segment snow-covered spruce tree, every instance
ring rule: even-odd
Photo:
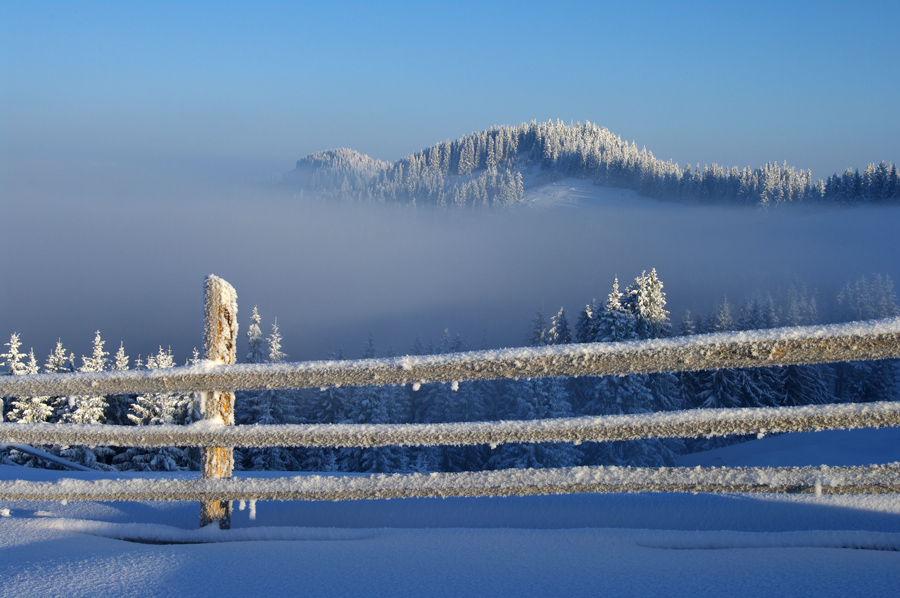
[[[605,305],[596,315],[595,335],[591,342],[619,342],[637,339],[637,325],[634,314],[630,309],[630,303],[626,303],[626,296],[619,289],[618,277],[615,277],[612,288]]]
[[[621,301],[629,312],[633,315],[635,322],[635,332],[638,338],[642,339],[661,338],[669,335],[670,328],[669,313],[665,308],[666,304],[666,297],[663,291],[663,283],[658,277],[654,267],[649,274],[645,271],[627,288]]]
[[[61,403],[61,415],[60,420],[65,423],[86,424],[102,424],[107,422],[107,413],[109,406],[107,397],[99,395],[68,396],[65,401]],[[104,446],[96,447],[70,447],[61,449],[60,455],[68,459],[89,467],[104,469],[111,469],[107,462],[116,453],[112,448]],[[79,369],[80,372],[97,372],[104,371],[108,364],[107,356],[110,355],[104,349],[104,343],[98,330],[92,344],[92,354],[88,356],[82,356],[82,365]]]
[[[595,317],[598,311],[598,307],[595,299],[592,299],[579,314],[575,327],[575,342],[582,343],[592,342],[596,334],[596,322]]]
[[[662,287],[654,268],[649,275],[645,271],[622,293],[616,276],[604,307],[596,316],[596,335],[594,340],[598,342],[619,342],[638,339],[654,338],[668,334],[669,324]],[[680,408],[682,404],[678,378],[671,374],[636,374],[625,376],[608,376],[579,380],[576,385],[590,385],[581,392],[585,395],[579,413],[590,415],[649,412],[655,410]],[[585,464],[627,464],[656,465],[674,462],[673,446],[658,439],[649,439],[620,443],[587,443],[583,448]]]
[[[553,345],[560,344],[570,344],[572,340],[568,319],[564,307],[561,307],[557,314],[551,318],[550,327],[547,331],[546,336],[547,344]]]
[[[251,317],[251,323],[248,329],[247,335],[248,339],[249,350],[246,358],[248,363],[264,363],[266,358],[265,351],[265,344],[260,327],[261,318],[258,313],[257,306],[254,306]]]
[[[50,396],[35,396],[33,397],[15,397],[10,402],[10,407],[7,417],[8,421],[26,423],[38,423],[50,421],[55,411],[50,403]],[[25,363],[24,370],[20,373],[24,375],[35,374],[40,371],[32,349]]]
[[[6,370],[5,374],[15,376],[33,374],[39,370],[32,350],[27,356],[20,351],[21,341],[18,333],[12,333],[9,342],[5,344],[7,352],[0,355],[0,366],[5,366]],[[32,405],[30,397],[16,397],[11,399],[7,407],[4,402],[4,398],[0,397],[0,416],[6,408],[10,411],[5,416],[10,421],[26,421],[31,424],[35,421],[47,421],[43,418],[35,420],[31,419],[34,410],[41,411],[39,403],[43,403],[46,397],[39,397],[40,401],[36,404]]]
[[[134,425],[183,425],[192,421],[196,410],[194,396],[177,393],[150,393],[137,396],[132,404],[128,418]],[[155,471],[172,471],[190,469],[194,469],[199,465],[197,452],[188,447],[158,447],[150,448],[132,447],[113,457],[113,462],[120,470]],[[174,367],[175,361],[170,349],[165,351],[160,345],[157,354],[148,356],[143,368],[150,369],[162,369]]]
[[[526,340],[528,345],[533,346],[540,346],[548,344],[548,339],[545,339],[546,329],[546,321],[543,306],[536,312],[532,322],[532,330],[527,339]]]
[[[35,423],[48,421],[52,415],[53,411],[49,404],[49,397],[15,397],[9,400],[9,406],[4,406],[4,399],[0,396],[0,421],[7,420],[11,422]],[[7,352],[0,355],[0,365],[6,366],[6,375],[28,375],[38,373],[38,366],[32,349],[27,356],[20,352],[21,342],[18,334],[14,333],[6,344]],[[9,464],[25,465],[30,467],[43,466],[43,462],[27,454],[3,446],[0,450],[0,463]],[[8,407],[8,413],[2,418],[4,407]]]
[[[101,424],[106,422],[106,412],[108,408],[108,402],[106,397],[97,395],[68,397],[68,403],[64,409],[62,420],[67,423],[88,424]],[[92,344],[92,356],[82,356],[82,365],[79,369],[80,372],[99,372],[105,370],[108,364],[107,356],[110,354],[104,350],[104,343],[98,330]]]
[[[5,367],[5,375],[22,375],[26,373],[26,356],[19,350],[22,344],[18,333],[12,333],[9,342],[5,343],[8,352],[0,354],[0,359],[4,360],[0,364]]]
[[[62,404],[66,404],[66,397],[30,397],[11,401],[11,411],[7,416],[10,421],[19,421],[25,423],[56,422]],[[75,370],[74,361],[74,354],[67,353],[63,347],[62,342],[58,341],[54,350],[48,358],[44,368],[44,373],[54,373],[71,372]],[[43,460],[24,453],[14,452],[8,458],[10,463],[14,463],[31,467],[46,467],[55,468],[56,466]],[[31,363],[30,354],[23,373],[36,372],[36,363]],[[61,446],[41,446],[44,451],[59,455]]]
[[[109,397],[109,408],[107,414],[107,422],[116,425],[128,425],[130,422],[127,414],[131,413],[132,405],[136,396],[131,394],[114,395]],[[115,371],[126,371],[130,369],[130,359],[124,349],[124,343],[120,342],[120,346],[113,357],[111,369]]]

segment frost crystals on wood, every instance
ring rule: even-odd
[[[216,364],[232,365],[236,362],[237,314],[237,297],[235,289],[222,279],[210,274],[205,281],[205,310],[204,351],[205,359]],[[202,407],[204,419],[230,426],[234,424],[234,393],[208,390],[202,393]],[[231,477],[233,468],[233,447],[212,446],[204,448],[202,458],[202,479],[222,479]],[[221,529],[229,529],[232,507],[229,500],[202,500],[200,522],[203,527],[217,521]]]

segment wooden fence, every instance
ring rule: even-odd
[[[630,491],[881,493],[900,493],[900,465],[853,467],[748,468],[643,468],[595,467],[432,474],[402,474],[334,477],[311,475],[266,479],[232,479],[232,447],[302,446],[363,447],[394,445],[497,444],[512,442],[576,442],[623,440],[659,437],[688,437],[865,427],[900,426],[900,402],[751,409],[722,409],[525,421],[433,424],[234,426],[234,390],[428,383],[556,376],[597,376],[900,358],[900,318],[841,325],[787,328],[615,343],[598,343],[349,361],[235,365],[237,298],[233,286],[211,275],[205,280],[205,315],[204,362],[191,366],[146,371],[123,371],[0,377],[0,396],[65,396],[137,393],[201,392],[204,421],[187,426],[122,426],[0,423],[0,443],[137,446],[202,446],[201,479],[61,480],[55,483],[0,481],[0,500],[200,500],[202,525],[230,526],[231,500],[331,500],[434,496],[494,496],[580,492],[621,492]]]

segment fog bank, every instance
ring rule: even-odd
[[[32,163],[3,169],[2,223],[0,227],[0,337],[17,331],[42,363],[58,338],[77,355],[87,354],[94,331],[99,329],[112,353],[121,340],[132,359],[170,345],[180,363],[201,343],[202,279],[212,272],[233,283],[239,295],[242,358],[251,308],[258,306],[267,335],[276,316],[290,360],[325,358],[331,346],[354,358],[371,332],[380,351],[406,352],[417,334],[437,341],[446,329],[462,336],[471,348],[520,345],[536,310],[542,305],[548,317],[564,305],[572,321],[590,298],[604,299],[616,274],[624,286],[644,270],[656,268],[665,285],[673,322],[687,309],[709,310],[726,295],[736,304],[753,291],[775,292],[800,279],[819,289],[825,301],[846,281],[877,272],[900,280],[898,208],[745,210],[665,204],[574,180],[556,184],[552,200],[510,211],[439,211],[353,204],[329,204],[278,190],[266,181],[279,164],[151,159],[144,162],[95,162],[43,172]]]

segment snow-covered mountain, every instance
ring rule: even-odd
[[[862,174],[848,169],[845,173],[814,182],[811,172],[772,162],[756,169],[732,167],[680,165],[658,159],[650,152],[591,122],[571,124],[532,121],[515,127],[499,126],[452,141],[444,141],[393,163],[376,160],[350,149],[330,150],[309,155],[297,162],[297,167],[283,178],[288,186],[330,198],[360,201],[446,206],[507,206],[522,203],[526,190],[566,178],[587,179],[597,185],[632,190],[647,197],[690,203],[747,205],[765,205],[795,202],[848,204],[871,203],[900,203],[900,175],[895,165],[884,162],[869,165]]]

